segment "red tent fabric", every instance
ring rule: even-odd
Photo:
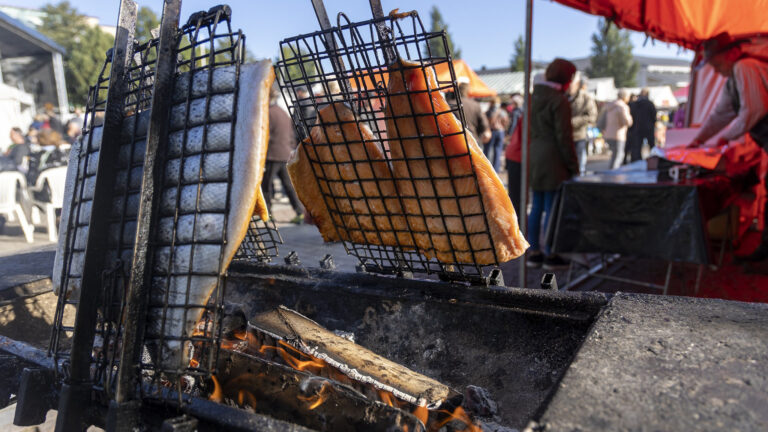
[[[554,0],[559,3],[591,14],[613,19],[614,23],[623,28],[643,32],[658,40],[675,43],[687,48],[695,49],[699,43],[722,32],[726,32],[733,36],[741,36],[768,33],[768,20],[765,15],[768,10],[768,0],[585,0]]]

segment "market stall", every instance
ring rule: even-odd
[[[754,37],[768,32],[768,24],[762,16],[768,1],[732,1],[718,0],[709,2],[705,9],[698,2],[689,0],[660,1],[656,0],[556,0],[562,4],[595,15],[603,16],[619,27],[642,32],[654,39],[697,50],[704,41],[722,33],[741,38]],[[583,231],[585,227],[605,233],[615,232],[616,228],[631,221],[634,215],[620,209],[627,208],[621,204],[637,200],[633,192],[648,193],[660,193],[664,190],[692,188],[698,194],[709,181],[696,178],[689,184],[658,182],[658,172],[649,171],[637,177],[616,177],[611,174],[573,181],[565,185],[559,212],[566,217],[554,218],[550,233],[569,232],[577,237],[566,243],[558,242],[559,233],[553,239],[556,252],[596,250],[610,252],[619,249],[624,253],[647,255],[649,251],[642,248],[648,237],[638,235],[629,245],[625,242],[596,243],[583,241],[590,234]],[[696,127],[707,118],[724,85],[724,79],[707,65],[696,72],[689,93],[687,124]],[[690,142],[681,134],[671,143],[678,148],[659,155],[664,159],[684,167],[692,166],[702,168],[702,172],[711,170],[709,156],[716,152],[711,146],[693,150],[685,148]],[[617,188],[621,191],[608,207],[602,198],[600,218],[595,217],[595,213],[577,205],[572,208],[571,192],[600,194],[605,192],[595,184]],[[718,202],[723,205],[732,202],[744,187],[754,186],[739,181],[729,172],[722,172],[719,182],[732,183],[721,190],[731,190],[731,195],[720,197]],[[751,164],[739,173],[744,175],[759,167],[763,152],[757,147],[746,147]],[[658,233],[679,219],[666,220],[660,216],[647,225]],[[677,209],[679,217],[684,208],[670,201],[655,203],[660,210]],[[696,224],[703,227],[711,215],[704,212],[695,211]],[[652,257],[674,261],[681,258],[656,251]],[[707,236],[703,229],[695,235],[704,251]],[[528,36],[532,20],[532,1],[528,1]],[[527,191],[527,174],[523,168],[522,190]],[[624,216],[618,219],[602,217],[615,211]],[[526,65],[527,83],[530,79],[530,61]],[[708,262],[704,254],[697,254],[699,261]],[[530,60],[530,37],[525,52]],[[746,215],[742,216],[745,224],[752,220]],[[526,159],[527,150],[524,145],[522,160]],[[761,194],[757,193],[756,203],[761,201]],[[761,208],[759,204],[752,203],[751,208]],[[697,55],[694,64],[701,59]],[[750,139],[743,140],[749,146]],[[577,216],[577,225],[572,224]],[[528,137],[527,126],[524,133]],[[525,277],[522,269],[521,279]]]

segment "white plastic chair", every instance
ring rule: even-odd
[[[31,244],[34,240],[34,227],[28,222],[20,202],[17,199],[17,187],[19,187],[23,195],[27,195],[27,185],[25,177],[19,172],[15,171],[8,171],[6,172],[0,172],[0,214],[6,215],[8,221],[15,221],[14,215],[18,218],[27,242]]]
[[[67,166],[61,166],[47,169],[41,172],[36,182],[36,185],[31,190],[38,192],[42,192],[45,188],[47,182],[50,193],[50,201],[39,201],[33,197],[33,204],[46,211],[49,239],[52,243],[58,240],[56,221],[56,209],[61,209],[63,205],[67,170]]]

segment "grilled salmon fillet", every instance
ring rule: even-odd
[[[418,249],[428,257],[435,257],[442,262],[472,263],[482,265],[508,261],[522,255],[529,245],[520,231],[515,210],[501,180],[469,131],[462,133],[462,126],[439,90],[432,67],[423,68],[419,63],[400,60],[389,67],[388,99],[385,108],[393,174]]]
[[[398,246],[413,249],[414,243],[400,204],[390,168],[381,149],[374,141],[373,135],[368,127],[355,121],[354,113],[341,102],[335,102],[318,110],[317,124],[310,129],[310,136],[295,149],[287,166],[288,172],[298,196],[315,221],[325,241],[337,241],[341,240],[375,245]]]

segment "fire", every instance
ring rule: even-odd
[[[386,404],[392,407],[397,407],[396,402],[396,400],[393,394],[389,392],[381,390],[379,390],[378,393],[380,400]]]
[[[287,364],[293,368],[300,371],[304,371],[308,369],[312,373],[316,374],[322,369],[326,367],[326,363],[321,360],[305,354],[293,347],[283,341],[278,341],[279,346],[272,346],[264,345],[260,347],[259,351],[262,355],[267,349],[272,349],[276,350]],[[300,360],[301,355],[310,359],[308,360]],[[297,355],[295,356],[288,352],[285,347]]]
[[[428,420],[429,413],[426,407],[424,406],[417,406],[414,410],[412,414],[417,418],[425,425],[427,424]]]
[[[216,377],[212,375],[211,377],[214,384],[214,390],[208,399],[212,401],[221,403],[223,400],[223,393],[220,385]]]
[[[313,410],[320,406],[327,400],[330,395],[329,387],[330,389],[329,382],[323,382],[321,387],[319,391],[315,394],[311,396],[307,397],[299,395],[298,399],[310,403],[307,409]]]
[[[257,402],[256,397],[249,391],[244,389],[240,389],[238,393],[238,404],[242,406],[248,405],[255,409]]]
[[[221,343],[220,348],[230,350],[234,349],[248,339],[247,332],[244,328],[239,330],[235,330],[232,334],[233,338],[224,339]]]
[[[482,432],[483,429],[473,423],[469,416],[462,407],[458,407],[452,412],[445,410],[438,410],[439,413],[447,414],[448,417],[438,422],[431,425],[430,426],[429,430],[435,432],[439,430],[443,426],[453,421],[458,421],[462,422],[467,426],[463,430],[463,432]]]

